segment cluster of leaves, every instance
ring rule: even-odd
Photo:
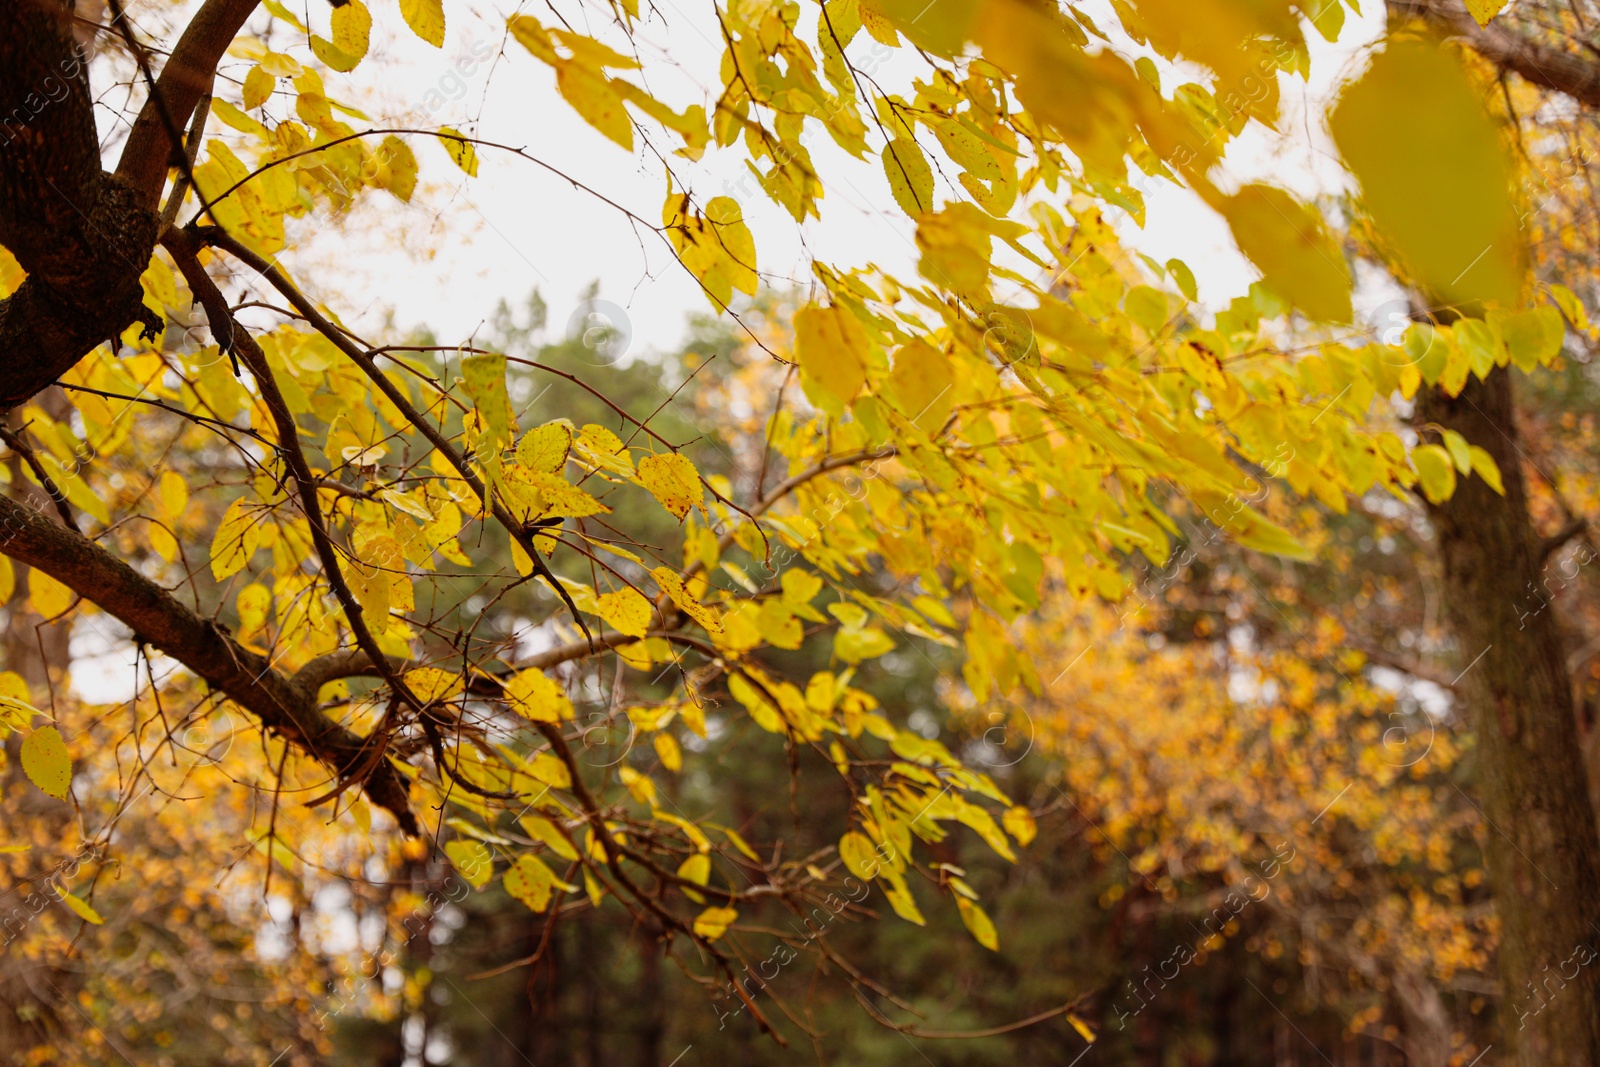
[[[485,150],[527,156],[458,131],[392,129],[331,98],[322,71],[353,72],[371,46],[371,15],[359,0],[334,8],[326,38],[269,0],[272,19],[306,42],[283,51],[246,38],[234,50],[253,63],[194,170],[194,221],[157,253],[143,279],[148,309],[182,327],[202,308],[220,347],[130,336],[89,356],[62,380],[72,410],[23,409],[33,479],[99,537],[148,529],[149,576],[206,593],[205,616],[232,608],[236,639],[310,695],[318,713],[364,738],[360,765],[321,767],[314,746],[278,750],[280,788],[371,826],[361,791],[381,768],[409,784],[400,824],[418,811],[469,884],[499,884],[537,913],[581,892],[593,908],[613,899],[687,940],[731,976],[721,941],[765,897],[796,907],[852,877],[873,881],[902,919],[924,922],[911,874],[951,900],[977,941],[993,949],[996,930],[960,872],[919,857],[961,824],[1007,860],[1035,834],[1031,814],[941,744],[897,723],[854,679],[858,667],[910,641],[964,648],[963,684],[977,701],[1040,688],[1038,666],[1010,629],[1057,587],[1074,598],[1121,599],[1131,554],[1164,565],[1177,532],[1169,501],[1187,501],[1246,548],[1304,558],[1306,547],[1249,503],[1262,467],[1338,512],[1373,488],[1444,498],[1459,477],[1499,478],[1487,455],[1458,439],[1417,446],[1368,424],[1375,399],[1552,361],[1578,303],[1553,289],[1556,308],[1528,308],[1499,139],[1457,60],[1423,41],[1397,41],[1344,97],[1331,122],[1381,238],[1422,289],[1488,314],[1410,331],[1400,345],[1347,346],[1330,327],[1285,353],[1277,319],[1348,320],[1350,273],[1316,210],[1266,185],[1222,193],[1207,174],[1248,120],[1274,120],[1277,72],[1308,69],[1301,17],[1331,40],[1343,19],[1337,6],[1132,3],[1118,8],[1122,35],[1150,54],[1129,62],[1085,13],[1005,0],[832,0],[804,17],[800,4],[740,2],[715,12],[726,49],[714,102],[667,104],[628,76],[641,62],[596,37],[518,14],[506,27],[583,119],[624,150],[667,131],[679,159],[736,151],[796,222],[820,216],[824,185],[803,136],[813,122],[856,159],[875,149],[920,253],[916,278],[813,262],[820,295],[758,346],[797,373],[803,400],[777,389],[755,467],[708,476],[646,416],[530,419],[510,384],[526,362],[489,349],[369,344],[311,301],[270,257],[288,251],[286,219],[341,211],[374,188],[408,202],[418,187],[413,138],[436,139],[469,177]],[[762,732],[827,757],[853,803],[835,853],[783,862],[732,828],[667,809],[662,785],[712,740],[710,709],[724,692]],[[1227,219],[1264,281],[1214,317],[1196,311],[1192,269],[1124,253],[1103,208],[1142,205],[1128,165],[1147,176],[1184,181]],[[667,162],[668,191],[659,234],[720,310],[756,292],[761,275],[744,205],[725,195],[700,203]],[[572,694],[599,694],[603,666],[615,666],[605,717],[648,739],[596,774],[574,755],[585,739]],[[888,48],[909,44],[928,69],[904,94],[887,93],[850,61],[860,34]],[[235,323],[211,276],[229,266],[294,307],[260,331]],[[474,616],[532,582],[549,590],[523,633],[483,636]],[[276,797],[257,840],[272,862],[294,869],[303,821],[278,822]],[[1476,164],[1380,144],[1395,125],[1439,131]],[[80,608],[68,587],[36,569],[26,579],[33,609],[49,619]],[[404,20],[425,42],[442,44],[445,13],[435,0],[402,3]],[[1195,61],[1212,74],[1164,93],[1153,57]],[[782,656],[824,641],[829,662],[790,678]],[[654,507],[676,522],[672,536],[641,540],[637,516]],[[609,8],[620,44],[637,31],[637,6]],[[957,174],[941,204],[934,175]]]

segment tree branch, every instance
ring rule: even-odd
[[[209,95],[217,66],[229,45],[258,5],[258,0],[208,0],[189,23],[162,70],[153,92],[147,97],[133,125],[119,161],[116,175],[153,207],[158,202],[170,165],[181,156],[182,147],[177,138],[203,95]]]
[[[327,683],[345,678],[381,676],[381,670],[358,649],[343,649],[311,659],[292,678],[295,685],[314,693]],[[546,669],[635,642],[641,638],[612,631],[596,634],[593,641],[576,641],[553,648],[519,661],[516,669]],[[413,661],[389,657],[390,670],[403,672],[421,664]],[[646,637],[664,637],[672,635],[670,630],[648,632]]]
[[[200,227],[195,232],[200,239],[227,251],[266,279],[315,328],[352,360],[420,433],[448,459],[486,508],[523,550],[533,568],[562,599],[579,629],[593,642],[593,637],[570,594],[544,562],[529,531],[486,487],[456,447],[412,405],[409,398],[377,367],[372,355],[353,342],[324,316],[315,307],[278,268],[223,231],[213,227]]]
[[[1513,72],[1529,82],[1564,94],[1587,107],[1600,108],[1600,62],[1531,39],[1505,28],[1497,21],[1480,28],[1458,0],[1389,0],[1388,7],[1392,15],[1420,20],[1446,31],[1452,38],[1460,40],[1500,69]]]
[[[86,58],[71,34],[72,4],[59,0],[0,4],[0,240],[29,275],[0,310],[0,411],[16,406],[47,386],[91,349],[144,317],[139,277],[147,265],[156,235],[155,196],[145,196],[101,169]]]
[[[0,496],[0,552],[54,578],[130,627],[138,639],[166,653],[260,720],[267,727],[341,775],[362,757],[365,740],[316,712],[314,697],[276,671],[264,657],[238,644],[224,628],[195,614],[164,589],[100,546],[50,520],[22,503]],[[363,786],[371,801],[391,812],[407,834],[418,834],[418,825],[409,808],[408,787],[403,777],[386,761],[380,761]]]

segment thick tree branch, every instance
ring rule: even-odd
[[[313,702],[316,697],[278,673],[264,657],[241,646],[220,626],[195,614],[167,591],[94,542],[68,530],[21,503],[0,496],[0,552],[54,578],[130,627],[138,638],[169,655],[259,719],[267,727],[342,775],[361,758],[365,740],[316,712]],[[374,803],[390,811],[408,834],[419,832],[409,807],[407,783],[387,761],[380,761],[363,786]]]
[[[36,394],[93,348],[142,318],[139,277],[148,263],[156,234],[155,195],[144,196],[101,169],[86,60],[70,32],[71,4],[59,0],[0,3],[0,240],[29,274],[25,282],[0,307],[0,410],[8,409]]]
[[[360,649],[343,649],[309,660],[293,677],[294,684],[314,693],[327,683],[344,678],[382,676],[382,672]],[[544,670],[638,641],[637,637],[606,630],[595,635],[592,645],[589,641],[576,641],[550,649],[519,661],[517,670],[534,669]],[[389,657],[390,670],[401,672],[426,664]],[[646,637],[668,637],[671,631],[653,629]],[[493,689],[498,690],[498,683],[493,683]]]
[[[1391,15],[1422,20],[1445,31],[1452,37],[1463,41],[1487,60],[1503,70],[1511,71],[1531,83],[1560,92],[1591,108],[1600,108],[1600,61],[1530,39],[1503,26],[1498,20],[1485,27],[1479,27],[1459,0],[1388,0]]]
[[[202,96],[209,95],[217,66],[229,45],[258,5],[258,0],[207,0],[185,29],[156,82],[156,91],[146,100],[132,128],[117,167],[116,175],[154,207],[164,186],[168,170],[182,151],[174,135],[186,125]]]

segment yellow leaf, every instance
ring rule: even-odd
[[[773,647],[791,650],[799,649],[803,641],[803,626],[782,600],[768,598],[763,601],[756,617],[756,627],[762,638]]]
[[[571,427],[564,421],[551,421],[527,432],[519,443],[516,450],[516,463],[538,472],[551,474],[560,472],[566,461],[573,439]]]
[[[570,701],[560,685],[536,668],[519,672],[506,684],[505,690],[508,703],[514,711],[531,721],[540,722],[556,722],[573,717],[573,710]]]
[[[81,918],[94,925],[101,925],[104,921],[97,911],[85,901],[73,894],[64,890],[60,890],[60,901]]]
[[[1361,186],[1363,208],[1403,260],[1412,281],[1438,303],[1453,304],[1492,299],[1508,306],[1519,302],[1524,274],[1516,199],[1506,194],[1515,179],[1499,130],[1482,106],[1481,93],[1455,56],[1432,42],[1412,39],[1393,42],[1373,60],[1364,77],[1344,91],[1328,122],[1336,144]]]
[[[591,423],[583,426],[575,442],[581,457],[594,468],[611,472],[627,477],[634,477],[634,466],[626,446],[618,436],[605,426]]]
[[[601,595],[598,599],[596,613],[620,633],[635,637],[644,637],[648,630],[653,609],[649,600],[631,586]]]
[[[30,597],[34,610],[41,616],[47,619],[56,618],[68,610],[74,602],[75,594],[70,588],[37,569],[33,569],[29,574]]]
[[[402,202],[409,202],[415,189],[417,173],[417,162],[414,154],[408,144],[395,135],[387,135],[375,151],[378,169],[374,179],[375,184],[387,190]]]
[[[27,703],[31,696],[26,682],[20,674],[14,671],[0,671],[0,699],[23,703],[30,711],[34,710]]]
[[[463,139],[465,135],[452,127],[441,127],[438,133],[442,135],[439,139],[452,159],[460,169],[470,176],[476,177],[478,172],[478,160],[474,144]]]
[[[346,53],[335,44],[319,35],[312,34],[308,40],[312,53],[330,68],[343,73],[351,72],[359,64],[360,58]],[[221,116],[224,108],[216,106],[226,102],[218,100],[213,105]],[[298,104],[303,105],[307,98],[303,93]],[[331,112],[326,116],[326,121],[331,121]]]
[[[486,428],[485,439],[496,450],[501,442],[509,443],[511,436],[510,409],[505,380],[505,356],[498,354],[479,354],[462,357],[460,363],[464,389],[473,400]],[[446,146],[458,143],[446,140]]]
[[[0,723],[16,729],[25,729],[35,716],[42,713],[29,702],[30,696],[27,685],[20,675],[12,671],[0,672]]]
[[[676,606],[709,632],[715,634],[721,632],[721,626],[714,612],[703,605],[689,593],[677,573],[666,567],[658,567],[651,572],[661,589],[666,593]]]
[[[963,896],[956,896],[956,902],[962,921],[977,942],[984,947],[994,951],[998,950],[997,932],[991,920],[981,907]]]
[[[1319,212],[1280,188],[1252,183],[1219,205],[1241,250],[1262,270],[1264,285],[1315,319],[1348,323],[1351,317],[1350,274],[1340,247],[1327,232]]]
[[[1028,808],[1019,805],[1010,808],[1003,814],[1002,823],[1005,828],[1019,844],[1025,847],[1036,837],[1037,829],[1034,818]]]
[[[1466,9],[1480,27],[1486,27],[1507,5],[1508,0],[1465,0]]]
[[[841,838],[838,848],[841,859],[849,871],[857,877],[867,881],[878,876],[882,868],[878,856],[876,847],[866,835],[856,831],[850,831]]]
[[[720,828],[722,832],[737,849],[748,858],[754,862],[760,862],[760,858],[757,854],[739,833],[730,828]]]
[[[1412,450],[1411,457],[1425,496],[1433,504],[1441,503],[1453,494],[1456,484],[1456,476],[1454,464],[1448,452],[1440,445],[1422,445]]]
[[[253,67],[246,75],[243,86],[243,102],[246,110],[252,110],[262,105],[270,96],[275,86],[275,79],[258,65]]]
[[[570,861],[577,861],[580,855],[554,825],[544,818],[530,815],[523,817],[518,821],[531,838],[544,844],[556,855]]]
[[[464,692],[464,685],[460,673],[429,667],[421,667],[407,671],[403,676],[406,686],[421,700],[425,702],[448,700]]]
[[[149,542],[152,549],[164,560],[170,563],[176,558],[178,546],[176,539],[166,526],[152,522],[148,529]]]
[[[953,405],[951,394],[953,375],[949,358],[923,341],[915,340],[895,352],[892,370],[884,388],[888,398],[905,417],[911,420],[925,433],[934,433],[944,425]]]
[[[493,857],[488,847],[480,841],[457,840],[445,843],[444,850],[459,874],[476,890],[481,890],[491,879],[493,872]]]
[[[71,782],[71,761],[59,731],[54,726],[45,726],[33,731],[22,741],[21,760],[24,771],[29,780],[45,793],[58,799],[66,799]]]
[[[728,196],[717,196],[706,202],[705,219],[721,252],[719,267],[731,286],[752,296],[756,294],[759,283],[754,237],[743,219],[742,209],[737,201]]]
[[[1069,1023],[1088,1043],[1093,1044],[1096,1039],[1094,1032],[1085,1021],[1073,1013],[1067,1013],[1066,1018]]]
[[[638,465],[638,478],[648,491],[669,511],[681,521],[693,507],[702,506],[704,491],[698,472],[692,462],[680,453],[662,453],[645,457]]]
[[[681,750],[675,738],[670,733],[662,732],[655,735],[653,739],[653,745],[664,767],[675,773],[680,772],[682,765],[682,759]]]
[[[881,160],[895,201],[907,215],[916,218],[933,207],[934,180],[931,168],[919,145],[910,137],[900,136],[889,142],[881,153]]]
[[[721,937],[738,916],[737,910],[729,907],[707,907],[693,921],[693,932],[708,941],[714,941]]]
[[[217,581],[222,581],[243,569],[260,543],[260,529],[252,509],[247,509],[244,498],[236,498],[225,511],[213,537],[210,549],[210,565],[213,576]]]
[[[558,886],[564,889],[574,888],[560,882],[544,863],[534,856],[526,854],[518,858],[515,865],[506,871],[503,877],[503,884],[508,894],[536,912],[542,913],[548,908],[554,889]]]
[[[442,47],[445,33],[445,17],[442,0],[400,0],[401,12],[407,24],[419,38],[436,47]]]
[[[571,776],[566,766],[558,757],[551,753],[539,753],[528,764],[528,769],[537,780],[556,788],[568,788],[571,784]]]
[[[417,519],[425,524],[433,521],[434,516],[416,497],[394,489],[386,488],[378,491],[377,497],[399,510]]]
[[[839,401],[848,404],[865,384],[868,361],[868,338],[861,324],[849,310],[841,306],[823,307],[810,306],[802,309],[795,315],[795,358],[805,376]]]
[[[525,521],[553,517],[586,517],[591,515],[608,513],[611,509],[597,500],[585,491],[567,482],[558,475],[540,473],[516,464],[507,469],[506,486],[512,497],[513,508]]]
[[[15,573],[9,557],[0,555],[0,604],[9,603],[15,588]],[[170,561],[171,557],[163,557]]]
[[[147,296],[153,299],[158,307],[176,306],[179,302],[176,286],[171,270],[160,256],[152,255],[149,265],[140,277],[141,284]]]
[[[348,0],[334,8],[331,15],[333,42],[341,51],[357,60],[367,55],[372,20],[369,11],[361,0]]]
[[[678,877],[702,886],[707,885],[711,868],[710,856],[704,853],[696,853],[684,861],[677,870]],[[705,899],[702,894],[685,889],[685,895],[692,901],[703,904]]]
[[[239,637],[247,638],[259,631],[265,624],[268,610],[271,603],[271,592],[267,587],[258,583],[251,583],[240,590],[236,600],[236,608],[239,619]]]
[[[884,892],[892,907],[901,918],[920,926],[926,925],[926,921],[922,915],[912,895],[903,878],[899,874],[885,877]]]
[[[557,62],[556,69],[557,87],[563,97],[588,124],[625,149],[632,150],[632,122],[626,110],[622,99],[609,83],[608,79],[576,61]]]
[[[169,469],[162,474],[159,483],[159,493],[162,504],[168,517],[175,519],[181,516],[186,506],[188,498],[187,484],[181,476]]]
[[[1505,492],[1498,467],[1492,456],[1480,446],[1469,445],[1468,450],[1469,461],[1472,469],[1499,495],[1504,496]]]

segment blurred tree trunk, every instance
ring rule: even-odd
[[[1510,372],[1499,368],[1484,382],[1471,377],[1458,398],[1427,388],[1417,398],[1416,423],[1426,437],[1430,426],[1452,429],[1493,455],[1505,484],[1502,498],[1479,477],[1463,478],[1452,498],[1428,509],[1439,539],[1448,612],[1459,644],[1463,674],[1457,683],[1477,742],[1477,798],[1487,822],[1486,861],[1501,923],[1499,965],[1506,992],[1500,1006],[1507,1064],[1595,1067],[1600,1061],[1600,967],[1590,965],[1600,917],[1600,845],[1581,756],[1570,684],[1554,609],[1533,597],[1545,552],[1529,516],[1513,417]]]

